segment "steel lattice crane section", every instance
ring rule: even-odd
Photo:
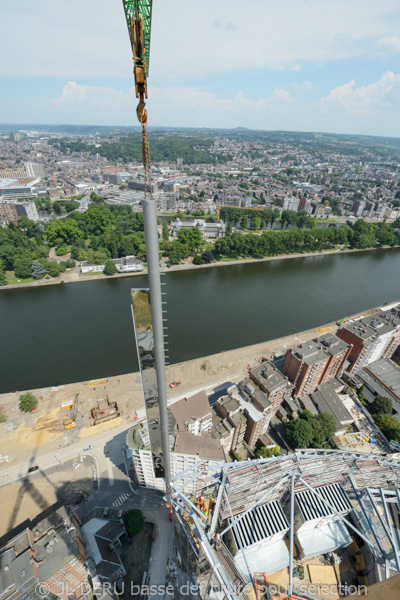
[[[150,46],[151,30],[152,8],[152,0],[122,0],[126,18],[129,33],[131,37],[131,21],[137,19],[141,16],[143,18],[144,28],[145,62],[146,74],[149,75],[149,66]]]

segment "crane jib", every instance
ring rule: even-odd
[[[143,19],[144,29],[145,62],[146,73],[148,77],[149,71],[150,41],[151,35],[152,2],[152,0],[122,0],[123,5],[130,38],[132,39],[131,25],[131,19],[136,20],[140,17]]]

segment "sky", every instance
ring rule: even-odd
[[[245,127],[254,129],[332,132],[400,137],[400,0],[235,0],[154,0],[148,87],[149,126],[226,128]],[[0,4],[0,123],[136,125],[136,120],[131,51],[121,0],[21,0]]]

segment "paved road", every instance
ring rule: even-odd
[[[93,448],[89,452],[96,460],[99,472],[107,471],[107,476],[110,480],[115,478],[115,464],[120,463],[122,459],[118,449],[118,444],[112,441],[116,438],[122,438],[127,430],[133,426],[131,422],[120,427],[94,436],[88,440],[83,440],[77,439],[78,434],[73,438],[76,440],[65,447],[61,447],[56,451],[43,454],[35,453],[28,463],[24,461],[10,467],[4,462],[0,467],[0,487],[19,480],[25,478],[27,475],[29,467],[34,466],[38,466],[41,471],[45,470],[63,463],[75,457],[79,454],[84,455],[83,447],[93,444]]]

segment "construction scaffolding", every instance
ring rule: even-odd
[[[201,492],[202,506],[196,496],[184,496],[185,482],[194,476],[193,469],[189,469],[172,482],[174,510],[198,554],[206,547],[211,573],[226,584],[226,576],[232,588],[224,588],[225,597],[236,598],[244,597],[244,583],[253,585],[253,594],[246,593],[246,597],[257,597],[259,591],[255,583],[279,563],[278,554],[285,567],[289,566],[289,580],[285,597],[293,597],[294,539],[296,535],[297,545],[306,544],[303,556],[318,556],[318,550],[326,552],[345,547],[355,539],[366,549],[375,567],[377,578],[388,577],[400,571],[400,461],[388,456],[328,450],[302,450],[286,456],[252,461],[229,463],[203,467],[205,486]],[[201,511],[206,497],[212,510]],[[193,533],[200,529],[200,537]],[[290,545],[290,553],[285,545]]]

